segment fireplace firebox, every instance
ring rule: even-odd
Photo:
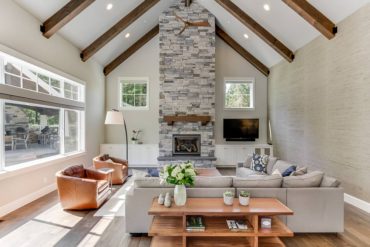
[[[200,156],[201,154],[201,135],[195,134],[175,134],[174,133],[172,143],[173,141],[173,149],[172,151],[173,155],[180,155],[184,156],[188,155],[195,156]]]

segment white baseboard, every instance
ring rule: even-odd
[[[345,202],[354,206],[368,213],[370,213],[370,203],[353,196],[348,194],[344,193],[344,200]]]
[[[28,195],[11,202],[5,205],[0,207],[0,217],[2,217],[11,212],[45,195],[55,190],[56,190],[56,184],[54,183],[52,184],[47,186],[43,188]]]

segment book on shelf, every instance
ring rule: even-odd
[[[188,216],[186,220],[186,230],[189,231],[194,232],[198,232],[205,231],[205,227],[203,219],[203,217],[199,216]]]
[[[246,231],[251,230],[251,228],[246,220],[226,220],[229,230],[234,231]]]

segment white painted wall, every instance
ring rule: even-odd
[[[5,178],[2,173],[0,176],[0,213],[5,212],[9,205],[18,206],[30,200],[31,193],[33,199],[39,196],[53,188],[55,184],[55,172],[64,167],[74,164],[82,164],[91,165],[91,158],[95,155],[99,153],[99,144],[103,142],[103,121],[105,112],[104,105],[104,77],[102,73],[102,67],[92,60],[85,63],[81,62],[79,55],[80,51],[75,47],[59,35],[55,35],[49,40],[43,37],[40,32],[40,21],[21,8],[13,0],[1,0],[0,15],[0,44],[39,61],[86,82],[86,101],[87,109],[86,113],[87,133],[86,146],[87,154],[80,157],[60,162],[52,162],[35,170],[30,170],[26,173],[20,174]]]
[[[222,137],[223,129],[223,118],[260,118],[260,138],[254,143],[267,143],[267,122],[267,78],[257,70],[225,43],[217,37],[216,42],[216,122],[215,124],[216,144],[226,144]],[[143,141],[147,144],[158,144],[159,138],[159,126],[158,122],[159,100],[159,51],[158,36],[154,38],[122,64],[107,77],[106,82],[106,102],[107,110],[118,107],[119,100],[117,94],[119,77],[149,77],[150,91],[150,109],[147,111],[124,111],[124,116],[127,122],[129,138],[131,134],[132,129],[143,129]],[[223,110],[223,85],[225,77],[251,77],[255,78],[256,86],[256,107],[254,111],[232,110]],[[106,126],[106,143],[123,143],[124,139],[123,126]],[[236,142],[228,143],[229,144],[241,144]]]
[[[106,110],[113,109],[117,109],[119,105],[119,100],[117,91],[119,90],[118,77],[149,77],[149,110],[124,110],[123,113],[128,129],[129,143],[132,136],[132,130],[142,129],[141,140],[146,144],[158,144],[159,140],[159,121],[158,123],[159,114],[159,36],[156,36],[106,77]],[[106,143],[124,143],[124,131],[123,126],[106,126]]]
[[[263,143],[267,143],[267,78],[236,52],[227,44],[218,37],[216,40],[216,117],[215,130],[216,144],[229,144],[233,145],[240,144],[244,144],[247,142],[226,142],[223,138],[223,118],[259,118],[260,126],[259,139],[254,142],[248,142],[248,144]],[[224,79],[233,77],[244,78],[255,78],[255,110],[224,110]]]

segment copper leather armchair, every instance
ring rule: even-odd
[[[61,171],[57,172],[56,176],[57,178],[57,184],[59,197],[63,208],[70,210],[93,209],[99,208],[101,205],[107,198],[110,193],[110,190],[108,180],[108,175],[101,173],[98,171],[86,169],[81,165],[76,165],[78,166],[73,166]]]
[[[93,161],[94,166],[96,169],[105,168],[111,168],[114,170],[112,174],[112,184],[123,184],[127,178],[128,176],[128,161],[116,158],[115,158],[105,154],[106,155],[101,155],[94,158]]]

